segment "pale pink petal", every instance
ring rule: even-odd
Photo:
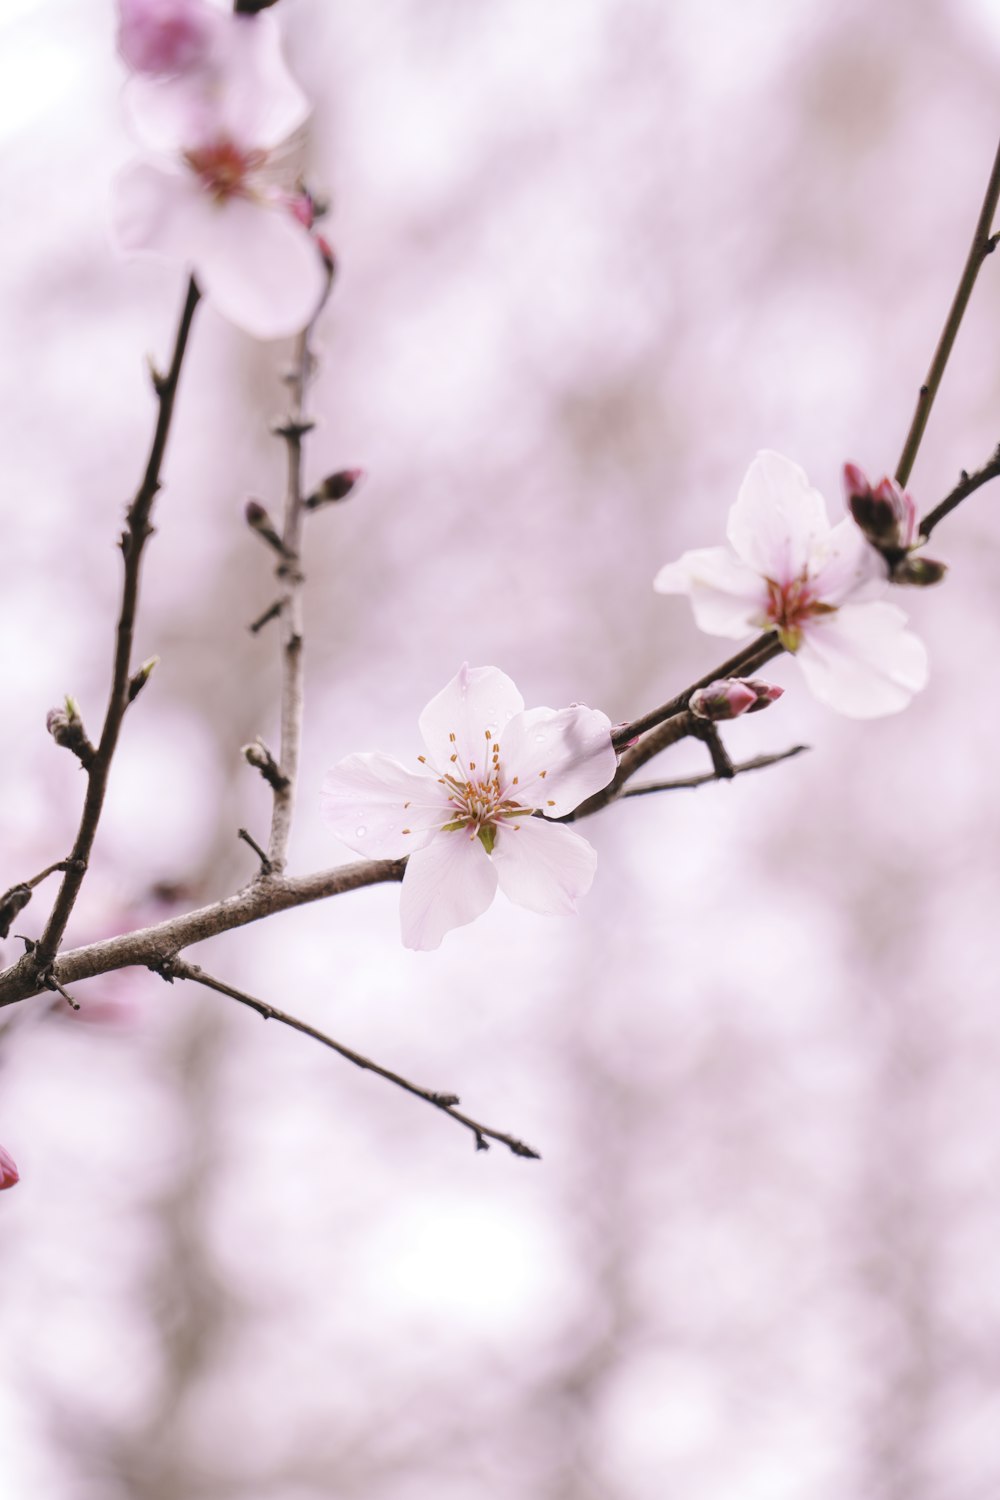
[[[235,197],[219,205],[205,197],[204,233],[199,247],[192,254],[200,287],[224,316],[256,338],[269,340],[299,332],[318,311],[327,286],[327,277],[318,248],[306,229],[285,208]]]
[[[281,207],[236,197],[220,203],[202,190],[195,174],[183,169],[170,169],[151,162],[139,162],[125,168],[115,180],[112,197],[112,224],[119,247],[127,251],[144,251],[175,260],[194,270],[201,289],[223,315],[259,339],[278,338],[301,330],[316,311],[325,290],[326,279],[320,255],[308,232]]]
[[[409,858],[402,885],[400,912],[402,939],[406,947],[419,950],[435,950],[448,930],[469,923],[484,912],[492,902],[497,888],[497,873],[479,838],[464,829],[441,834]]]
[[[856,603],[880,597],[887,589],[887,567],[881,555],[868,542],[852,517],[847,517],[834,527],[813,562],[812,574],[813,582],[812,592],[820,601],[837,605],[849,599]]]
[[[524,818],[498,828],[492,857],[502,891],[514,903],[540,914],[572,914],[576,909],[577,898],[589,891],[596,870],[597,856],[590,843],[566,827],[535,818]]]
[[[451,805],[436,777],[411,772],[390,757],[377,753],[354,753],[327,772],[321,794],[322,817],[346,846],[372,858],[399,858],[423,846],[434,829],[439,829],[451,818]]]
[[[188,71],[202,63],[210,50],[213,14],[203,0],[119,0],[118,49],[127,66],[136,72],[163,76]]]
[[[806,624],[797,656],[809,687],[818,699],[840,712],[856,718],[878,717],[905,709],[914,693],[925,687],[928,674],[927,653],[922,641],[906,628],[906,615],[894,605],[879,601],[842,607],[833,615],[815,617]]]
[[[16,1185],[19,1180],[19,1172],[14,1160],[6,1148],[0,1146],[0,1190],[4,1190]]]
[[[211,47],[203,65],[169,78],[132,77],[124,91],[126,110],[139,140],[153,149],[178,153],[226,138],[240,149],[270,151],[303,124],[310,111],[309,101],[289,72],[282,55],[277,19],[273,16],[239,17],[212,11]]]
[[[450,683],[427,704],[419,719],[419,728],[430,758],[440,771],[448,770],[452,755],[458,756],[456,769],[477,771],[489,763],[491,741],[485,738],[488,729],[494,743],[512,717],[524,709],[524,701],[514,684],[505,674],[492,666],[471,668],[465,663]]]
[[[667,594],[684,594],[689,595],[697,626],[708,633],[735,639],[767,626],[768,590],[761,576],[736,558],[726,548],[705,548],[687,552],[676,562],[663,567],[654,580],[654,590]]]
[[[804,471],[790,460],[771,450],[762,450],[752,461],[729,515],[727,535],[738,556],[757,572],[779,584],[786,584],[802,574],[814,553],[828,535],[830,526],[823,497],[811,487]]]
[[[573,810],[584,800],[607,785],[617,770],[617,757],[611,742],[611,722],[603,712],[579,706],[556,711],[542,707],[514,715],[500,737],[500,764],[504,785],[510,789],[510,795],[522,805],[540,808],[547,816],[559,817]],[[515,774],[518,779],[516,786],[510,785]]]

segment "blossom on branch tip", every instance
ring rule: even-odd
[[[19,1181],[19,1171],[12,1157],[6,1149],[0,1146],[0,1191],[11,1187]]]
[[[524,709],[523,699],[511,680],[495,667],[464,667],[420,714],[419,726],[425,749],[414,772],[382,753],[353,753],[326,774],[322,798],[324,819],[349,849],[378,858],[408,857],[401,893],[401,933],[405,946],[425,951],[438,947],[446,931],[472,921],[490,906],[498,886],[511,901],[541,914],[575,912],[577,899],[589,890],[596,867],[596,853],[580,835],[550,820],[562,817],[609,783],[618,767],[608,717],[588,707]]]
[[[129,253],[150,253],[185,264],[222,314],[257,338],[276,338],[300,331],[318,311],[330,281],[321,249],[295,206],[300,196],[290,164],[290,139],[308,117],[309,104],[285,66],[277,21],[270,15],[244,16],[222,11],[203,0],[174,1],[174,19],[197,18],[202,42],[185,57],[182,48],[175,53],[176,68],[136,69],[125,90],[126,106],[135,134],[152,154],[125,167],[115,181],[112,204],[113,229],[119,248]],[[140,7],[137,0],[130,8],[168,14],[168,0]]]
[[[832,708],[854,717],[874,717],[902,710],[927,681],[927,654],[921,641],[907,629],[903,611],[879,598],[888,586],[885,563],[850,517],[831,527],[823,499],[797,465],[773,451],[763,451],[752,461],[730,513],[726,532],[731,546],[693,550],[660,570],[653,583],[658,592],[688,595],[699,627],[708,633],[736,639],[756,630],[774,630],[785,649],[796,655],[812,693]]]

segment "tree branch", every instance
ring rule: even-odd
[[[504,1145],[516,1156],[539,1160],[539,1153],[513,1136],[484,1125],[458,1110],[459,1096],[425,1089],[366,1057],[298,1018],[213,977],[196,965],[175,959],[152,966],[170,983],[177,978],[193,981],[226,996],[255,1011],[266,1020],[275,1020],[317,1041],[360,1069],[371,1072],[436,1108],[471,1132],[474,1137],[477,1150],[487,1150],[491,1140]]]
[[[311,323],[296,339],[293,364],[287,378],[290,395],[288,416],[278,430],[287,447],[287,475],[281,544],[283,555],[276,572],[285,589],[280,602],[281,640],[281,721],[279,762],[283,783],[273,782],[273,807],[268,856],[273,871],[279,875],[284,871],[294,810],[302,730],[304,701],[303,618],[301,548],[303,514],[302,473],[303,437],[314,425],[305,419],[305,397],[311,374],[313,356],[310,349]]]
[[[159,406],[152,444],[143,480],[129,509],[120,543],[124,560],[122,598],[117,629],[111,689],[99,744],[87,770],[88,784],[77,837],[67,863],[66,872],[42,936],[30,956],[37,973],[47,969],[56,954],[84,878],[103,806],[112,760],[129,700],[131,659],[143,548],[152,532],[149,519],[160,484],[160,476],[182,364],[200,292],[194,279],[190,278],[180,319],[170,367],[165,377],[154,373],[153,382]]]
[[[997,151],[963,271],[931,362],[927,377],[919,392],[915,410],[896,471],[896,481],[905,488],[918,452],[932,407],[982,264],[996,247],[997,240],[990,235],[1000,195],[1000,144]]]
[[[642,796],[665,791],[691,789],[723,779],[714,771],[688,777],[644,783],[634,786],[626,786],[619,793],[619,799]],[[780,752],[754,757],[744,762],[734,763],[730,779],[737,775],[771,766],[792,758],[808,750],[809,746],[800,744]]]
[[[972,473],[963,472],[960,482],[940,503],[923,518],[920,525],[920,535],[925,539],[929,538],[936,525],[949,514],[965,499],[983,485],[1000,475],[1000,446],[998,446],[989,462],[978,470]]]

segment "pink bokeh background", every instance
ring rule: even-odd
[[[1000,1034],[995,949],[1000,880],[996,724],[998,493],[987,487],[942,526],[933,550],[952,565],[947,586],[905,600],[932,656],[931,685],[902,717],[859,725],[815,705],[787,659],[770,669],[785,698],[726,734],[737,759],[806,740],[811,754],[733,784],[627,802],[587,823],[601,866],[580,919],[544,921],[502,903],[429,956],[400,948],[394,888],[365,890],[206,944],[194,959],[534,1144],[542,1163],[473,1152],[467,1135],[415,1101],[220,998],[138,973],[79,986],[80,1018],[39,999],[0,1015],[0,1134],[23,1176],[0,1200],[0,1441],[8,1494],[67,1500],[795,1500],[993,1500],[1000,1491]],[[334,199],[329,229],[342,272],[323,324],[308,477],[361,463],[370,477],[356,498],[309,521],[308,713],[294,871],[347,859],[317,818],[324,768],[355,748],[414,754],[418,712],[464,660],[503,667],[533,704],[586,701],[624,720],[667,698],[727,654],[650,585],[659,563],[716,540],[749,458],[764,445],[795,457],[836,507],[841,462],[891,471],[965,254],[997,141],[1000,8],[989,0],[743,6],[633,0],[280,2],[293,66],[316,102],[309,172]],[[117,262],[107,244],[107,182],[133,150],[122,122],[110,0],[7,0],[0,21],[2,416],[3,887],[66,853],[80,809],[82,775],[44,733],[45,712],[70,691],[96,727],[108,681],[122,511],[141,473],[154,411],[142,362],[167,351],[184,284],[159,264]],[[162,659],[127,723],[100,841],[70,938],[80,943],[165,910],[158,883],[181,885],[184,905],[228,892],[253,873],[236,827],[267,832],[267,790],[238,754],[255,733],[275,740],[276,641],[245,628],[272,598],[268,556],[241,521],[247,494],[278,508],[284,457],[267,424],[281,410],[283,345],[259,346],[202,308],[185,374],[145,578],[136,656]],[[1000,268],[987,262],[912,479],[925,509],[1000,441]],[[687,744],[661,762],[666,776],[705,768],[704,748]],[[41,892],[15,926],[36,936],[46,909]]]

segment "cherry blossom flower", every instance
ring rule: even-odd
[[[176,0],[173,14],[181,41],[148,40],[146,53],[138,46],[125,57],[152,58],[126,85],[126,107],[137,137],[154,155],[129,164],[116,179],[112,204],[113,228],[119,247],[128,253],[149,253],[187,265],[196,275],[201,290],[227,318],[258,338],[276,338],[301,330],[319,308],[329,277],[315,240],[294,210],[295,185],[281,177],[289,156],[285,146],[309,114],[309,103],[285,67],[276,20],[271,15],[243,16]],[[159,19],[169,16],[164,2]]]
[[[888,586],[885,563],[849,517],[831,527],[823,499],[797,465],[774,451],[761,451],[752,462],[729,515],[727,534],[731,546],[691,551],[659,571],[653,584],[658,592],[688,594],[698,626],[709,633],[735,639],[755,630],[774,630],[785,648],[796,655],[812,693],[832,708],[854,717],[874,717],[902,710],[927,681],[925,646],[906,627],[903,611],[878,597]]]
[[[325,819],[348,848],[373,857],[409,857],[400,895],[403,944],[413,949],[434,950],[448,930],[471,922],[490,906],[498,886],[511,901],[541,914],[575,912],[577,899],[589,890],[596,868],[596,853],[580,835],[547,819],[560,818],[609,783],[618,760],[611,742],[611,722],[602,712],[578,705],[560,710],[538,708],[527,711],[514,683],[495,667],[469,668],[467,664],[421,713],[419,725],[425,748],[415,772],[380,752],[352,754],[327,773],[322,792]]]
[[[19,1171],[12,1157],[6,1149],[0,1146],[0,1191],[11,1187],[19,1181]]]

